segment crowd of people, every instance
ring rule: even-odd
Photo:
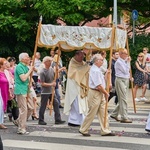
[[[61,119],[60,109],[64,108],[63,114],[68,115],[68,125],[74,127],[79,126],[79,133],[85,136],[90,136],[89,129],[92,122],[96,115],[97,115],[101,127],[100,134],[103,136],[116,136],[109,128],[109,119],[108,114],[105,114],[105,109],[106,101],[111,99],[115,96],[114,102],[116,105],[115,109],[111,112],[110,117],[121,123],[132,123],[131,118],[128,118],[127,90],[129,86],[129,79],[134,83],[134,97],[136,102],[143,101],[147,101],[145,95],[147,87],[150,88],[149,82],[150,78],[149,76],[150,68],[150,55],[146,46],[138,55],[135,64],[135,73],[133,78],[130,73],[131,68],[131,59],[126,49],[122,48],[112,53],[112,62],[111,69],[108,69],[108,65],[106,57],[106,51],[102,51],[93,55],[91,58],[90,63],[85,61],[86,50],[80,50],[76,51],[74,57],[70,59],[68,70],[63,65],[59,49],[50,51],[50,56],[45,56],[41,62],[40,58],[40,54],[38,51],[35,56],[35,61],[33,62],[34,59],[29,57],[28,53],[23,52],[19,56],[19,62],[17,65],[15,57],[0,58],[0,129],[7,129],[4,122],[7,113],[9,120],[13,122],[18,127],[17,134],[28,134],[26,127],[27,121],[30,116],[34,119],[38,120],[38,125],[45,125],[47,124],[44,119],[45,110],[50,105],[53,94],[53,89],[55,90],[54,95],[53,104],[55,124],[63,124],[66,122]],[[60,88],[62,85],[65,92],[65,102],[63,107],[61,103],[61,93]],[[108,80],[108,76],[111,72],[111,78],[110,91],[106,91],[106,85]],[[39,114],[37,112],[37,96],[40,96]],[[143,92],[139,98],[137,96],[137,90],[141,87]],[[66,87],[63,82],[64,76],[67,76],[67,80]],[[104,120],[106,121],[106,125],[104,125]]]

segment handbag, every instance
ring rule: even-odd
[[[149,113],[147,121],[145,130],[149,132],[150,132],[150,113]]]

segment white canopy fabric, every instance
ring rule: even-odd
[[[93,49],[97,50],[106,49],[110,49],[111,46],[112,28],[99,27],[73,26],[64,26],[48,25],[44,25],[42,24],[41,26],[40,33],[38,41],[38,45],[39,47],[43,47],[52,48],[57,46],[60,45],[62,49],[68,51],[80,49]],[[116,29],[116,42],[117,48],[124,48],[125,46],[127,35],[126,30]]]

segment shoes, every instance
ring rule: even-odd
[[[145,103],[150,103],[150,100],[145,100]]]
[[[135,101],[138,102],[141,100],[137,98],[136,99],[135,97]]]
[[[145,131],[150,132],[150,130],[149,129],[145,129]]]
[[[12,122],[12,114],[9,114],[8,117],[9,117],[9,121]]]
[[[122,123],[132,123],[132,120],[126,119],[124,120],[119,121]]]
[[[109,134],[101,135],[102,136],[117,136],[113,133],[107,133]]]
[[[117,118],[119,117],[110,116],[111,118],[116,120],[117,121],[121,121]]]
[[[64,108],[64,107],[60,105],[59,108]]]
[[[38,120],[39,120],[39,117],[35,114],[33,115],[32,116],[32,120],[35,120],[33,119]]]
[[[7,117],[5,113],[4,115],[4,119],[8,118]]]
[[[135,98],[136,103],[137,102],[144,102],[148,100],[144,97],[139,98],[141,99]]]
[[[14,123],[14,125],[18,127],[19,122],[17,118],[16,120],[11,121]]]
[[[80,127],[80,125],[69,123],[68,122],[68,126],[76,127]]]
[[[41,125],[47,125],[47,123],[43,121],[39,121],[38,124]]]
[[[0,129],[7,129],[7,127],[2,124],[0,124]]]
[[[141,97],[140,100],[141,101],[145,101],[148,100],[144,97]]]
[[[18,133],[16,134],[26,135],[24,134],[28,134],[30,133],[25,130],[20,130],[16,132]]]
[[[62,120],[58,121],[55,121],[55,124],[63,124],[67,121],[63,121]]]
[[[91,136],[89,133],[83,133],[79,131],[79,133],[83,135],[84,136],[88,137]]]

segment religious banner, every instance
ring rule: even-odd
[[[111,46],[112,28],[99,27],[73,26],[65,26],[47,25],[41,25],[40,33],[38,41],[38,46],[41,47],[45,47],[50,48],[55,47],[58,45],[60,45],[63,50],[67,51],[81,49],[92,49],[99,50],[104,49],[102,50],[109,49],[110,49]],[[125,30],[117,29],[116,30],[116,39],[117,37],[116,45],[117,43],[117,48],[124,48],[125,46],[127,35]]]

